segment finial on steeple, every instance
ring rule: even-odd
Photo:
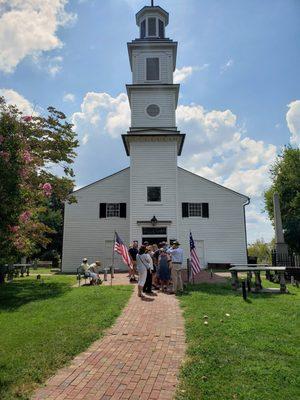
[[[151,7],[154,7],[154,0],[151,0]]]

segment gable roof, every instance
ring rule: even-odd
[[[192,175],[196,177],[204,180],[210,183],[228,191],[239,196],[243,197],[249,201],[251,201],[249,197],[245,195],[228,188],[215,182],[205,178],[199,175],[188,170],[178,166],[177,168]],[[84,186],[78,189],[73,191],[72,194],[80,191],[98,183],[105,180],[110,178],[125,171],[130,169],[130,167],[127,167],[123,169],[103,178]]]
[[[127,167],[110,175],[100,179],[96,181],[82,187],[78,189],[73,191],[71,194],[76,193],[80,191],[96,184],[100,182],[110,178],[125,171],[130,169],[130,167]]]
[[[228,188],[215,182],[205,178],[197,174],[183,168],[178,166],[178,170],[179,169],[190,174],[191,174],[208,182],[219,187],[237,195],[243,197],[249,201],[250,203],[250,199],[249,197],[245,195]]]

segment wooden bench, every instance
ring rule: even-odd
[[[247,273],[247,283],[248,289],[251,289],[251,285],[252,275],[255,274],[255,281],[254,292],[279,292],[275,289],[263,289],[261,280],[260,273],[263,272],[269,273],[273,271],[279,273],[280,279],[280,293],[287,293],[285,278],[286,267],[282,266],[280,267],[274,266],[270,266],[266,264],[243,264],[241,265],[235,265],[228,270],[231,272],[231,278],[232,288],[236,290],[240,287],[240,285],[238,277],[238,273]]]

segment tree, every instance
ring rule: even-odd
[[[265,208],[268,213],[270,219],[274,222],[273,195],[276,191],[279,195],[279,196],[284,234],[285,240],[291,250],[300,253],[300,149],[286,146],[278,156],[274,164],[271,168],[271,177],[273,182],[271,187],[265,192]]]
[[[248,246],[248,255],[250,256],[257,257],[257,262],[260,263],[265,263],[270,264],[272,263],[271,256],[271,252],[274,246],[273,240],[271,243],[267,243],[262,239],[258,239],[253,243],[249,245]]]
[[[47,117],[37,116],[24,116],[15,106],[7,105],[4,99],[0,97],[0,237],[0,264],[13,262],[22,256],[29,257],[39,251],[40,247],[47,248],[56,233],[56,227],[62,224],[62,206],[73,188],[73,180],[74,174],[71,165],[76,155],[75,150],[78,145],[75,134],[72,129],[72,125],[66,121],[66,116],[52,107],[48,107],[48,113]],[[52,164],[61,165],[63,172],[63,177],[58,177],[51,172]]]

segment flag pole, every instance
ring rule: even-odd
[[[116,232],[115,230],[113,239],[112,254],[112,259],[111,272],[110,270],[111,274],[111,281],[110,286],[112,286],[112,282],[113,274],[114,265],[115,251],[114,252],[115,244]]]

